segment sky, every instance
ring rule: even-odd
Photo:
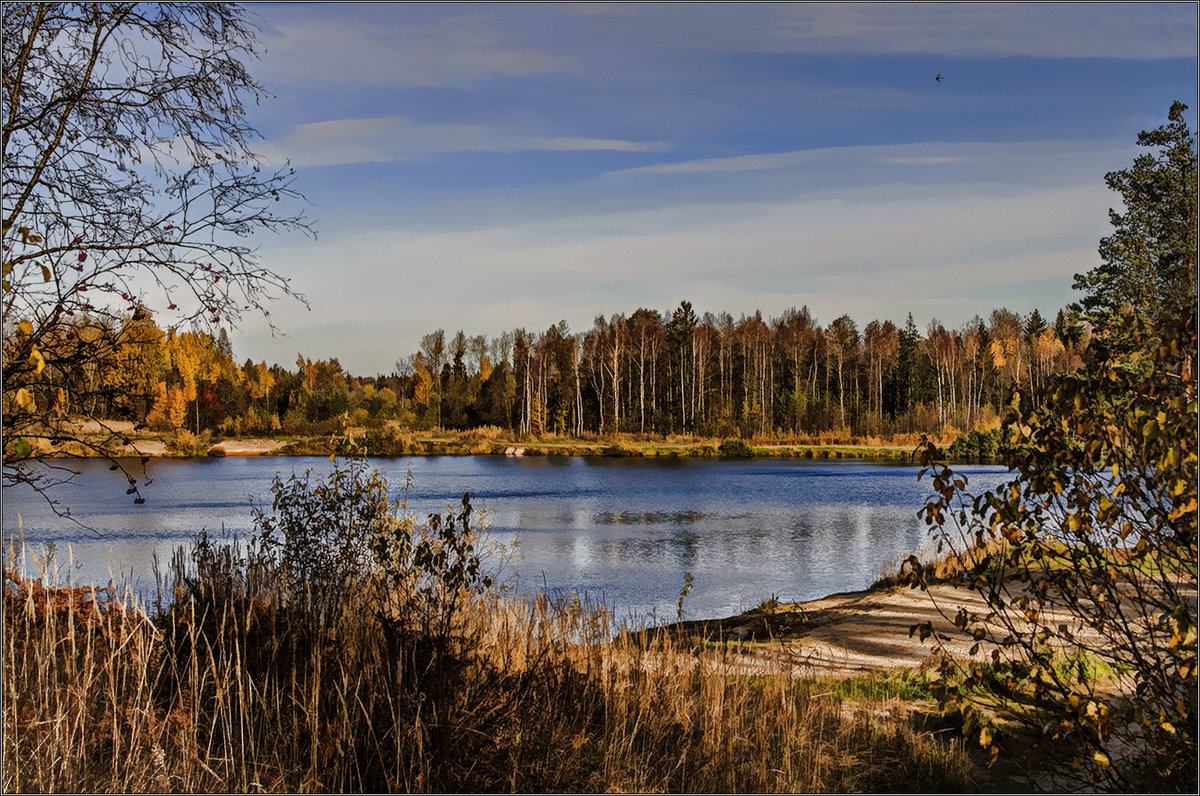
[[[253,241],[265,266],[288,277],[310,305],[282,299],[269,307],[279,336],[260,318],[244,320],[231,336],[236,356],[293,366],[298,352],[314,360],[335,357],[353,375],[389,374],[434,329],[493,337],[518,326],[537,333],[564,319],[578,334],[596,318],[646,307],[668,313],[686,298],[698,312],[776,315],[806,305],[821,325],[847,313],[861,328],[873,319],[957,327],[998,307],[1049,316],[1079,296],[1071,277],[1100,264],[1096,250],[1120,197],[1105,186],[1104,173],[1132,164],[1138,132],[1164,124],[1172,100],[1187,102],[1190,128],[1197,129],[1197,3],[1182,3],[482,4],[252,3],[263,52],[250,71],[275,97],[251,109],[248,120],[264,135],[256,148],[270,164],[292,163],[317,236],[261,234]]]

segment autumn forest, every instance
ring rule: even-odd
[[[1003,308],[951,330],[935,319],[922,331],[909,315],[904,325],[874,320],[861,327],[846,314],[823,326],[805,307],[771,318],[697,312],[687,300],[668,313],[645,309],[596,319],[591,329],[573,334],[564,320],[540,333],[515,328],[496,337],[438,330],[424,336],[417,351],[400,358],[392,374],[347,374],[336,359],[314,360],[299,354],[293,368],[238,360],[226,333],[163,331],[147,311],[134,311],[117,324],[78,319],[41,348],[47,365],[38,402],[60,418],[79,413],[134,422],[159,432],[228,435],[316,435],[348,428],[466,429],[489,425],[525,436],[581,436],[598,433],[679,434],[769,439],[831,433],[860,438],[919,433],[947,434],[997,426],[1010,387],[1033,392],[1050,375],[1079,368],[1087,354],[1091,328],[1069,307],[1049,322],[1036,310],[1025,317]],[[96,364],[84,371],[70,365],[81,360]]]

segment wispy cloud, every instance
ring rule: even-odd
[[[658,45],[695,52],[715,49],[713,44],[745,52],[820,54],[832,53],[891,54],[917,53],[986,58],[1011,56],[1151,59],[1194,56],[1197,30],[1194,4],[1178,2],[1032,3],[919,2],[901,3],[802,2],[794,3],[631,4],[605,5],[612,18],[599,28],[600,32],[636,26],[641,32],[633,39],[648,47]],[[594,10],[581,3],[575,13],[590,14]]]
[[[658,175],[713,173],[729,173],[789,169],[815,165],[830,166],[842,164],[860,167],[878,164],[921,167],[947,166],[954,164],[987,163],[1017,159],[1028,160],[1079,154],[1081,149],[1079,142],[1044,141],[1040,142],[924,142],[905,144],[824,147],[786,152],[752,154],[661,163],[607,172],[602,176],[608,179],[643,177]]]
[[[525,77],[578,68],[577,60],[568,52],[554,52],[533,42],[520,26],[502,24],[507,13],[500,7],[466,15],[459,6],[422,6],[414,4],[373,3],[297,4],[271,14],[273,22],[265,28],[264,42],[270,55],[265,61],[271,83],[433,86],[460,86],[495,77]]]
[[[558,137],[556,138],[543,138],[513,139],[513,146],[494,151],[511,151],[517,149],[541,149],[553,151],[591,151],[606,150],[626,152],[657,152],[669,150],[672,146],[666,142],[640,142],[609,139],[570,137]]]
[[[328,166],[361,163],[414,160],[431,154],[458,152],[510,152],[540,150],[561,152],[580,151],[658,152],[670,149],[668,142],[622,140],[571,136],[545,137],[519,135],[490,126],[480,125],[435,123],[427,124],[416,123],[401,114],[383,117],[333,120],[297,125],[285,136],[261,148],[272,162],[290,160],[295,166]]]
[[[812,53],[847,52],[872,53],[922,53],[969,57],[1026,56],[1043,57],[1152,59],[1174,57],[1194,57],[1197,31],[1194,3],[802,3],[782,7],[774,35],[795,50]],[[1066,28],[1071,31],[1070,37],[1061,35]]]
[[[777,153],[755,154],[718,158],[705,158],[672,163],[663,163],[609,172],[602,176],[606,178],[714,172],[735,172],[754,171],[794,167],[812,162],[823,155],[829,153],[829,149]]]

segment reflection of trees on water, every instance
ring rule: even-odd
[[[677,530],[670,536],[670,542],[680,565],[687,571],[694,566],[699,554],[701,538],[694,530]]]
[[[634,512],[630,511],[612,512],[608,511],[600,512],[595,515],[595,520],[598,524],[645,525],[672,523],[692,523],[706,519],[709,515],[703,512],[694,510],[668,512],[664,511],[650,511]]]

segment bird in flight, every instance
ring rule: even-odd
[[[935,79],[938,83],[942,82],[943,77],[940,73],[936,75]]]

